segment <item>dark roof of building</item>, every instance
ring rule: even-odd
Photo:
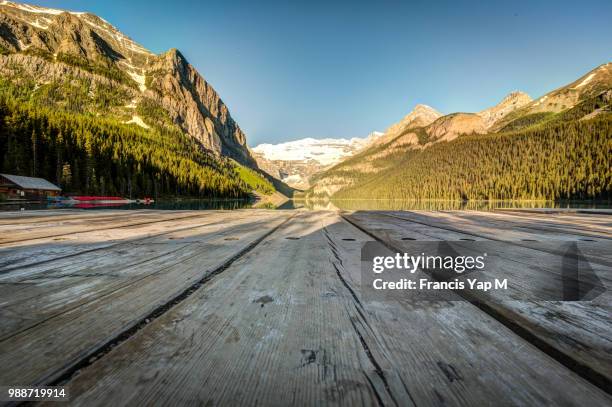
[[[0,173],[0,175],[23,189],[49,190],[57,191],[61,191],[61,188],[44,179],[40,178],[20,176]]]

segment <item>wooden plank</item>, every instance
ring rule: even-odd
[[[585,222],[597,224],[607,224],[609,228],[612,218],[608,215],[612,215],[612,209],[587,209],[551,210],[541,210],[534,208],[533,210],[527,211],[518,210],[514,211],[510,210],[495,210],[488,213],[495,215],[514,217],[519,217],[523,219],[531,219],[535,218],[541,220],[555,223],[576,222],[581,223]]]
[[[158,256],[162,254],[164,248],[171,248],[179,244],[183,244],[193,242],[178,233],[182,231],[189,231],[193,233],[211,234],[225,226],[238,223],[250,219],[251,215],[236,213],[232,214],[228,213],[213,214],[207,211],[198,218],[158,223],[146,227],[130,228],[127,234],[125,228],[112,233],[108,232],[97,234],[80,234],[75,241],[80,242],[76,246],[83,249],[90,245],[96,245],[98,240],[104,242],[108,239],[115,240],[120,238],[128,240],[112,245],[112,249],[90,252],[86,250],[68,258],[61,256],[36,266],[22,267],[12,271],[0,274],[0,282],[9,285],[40,286],[44,294],[49,294],[49,287],[62,287],[67,282],[79,277],[84,269],[90,276],[103,275],[107,268],[113,265],[126,268],[131,262],[137,263],[144,259],[149,258],[153,252]],[[24,299],[21,293],[17,293],[11,297],[3,297],[5,307],[11,305],[10,298]],[[27,246],[15,249],[18,253],[23,250],[29,256],[31,247]],[[154,243],[148,248],[144,249],[141,245],[148,242]],[[33,251],[45,251],[41,247],[35,246]],[[163,245],[154,245],[160,242],[167,243]],[[36,290],[28,289],[29,294]],[[100,239],[88,239],[93,236]],[[63,245],[72,247],[72,243]]]
[[[183,228],[189,228],[203,224],[222,224],[227,217],[248,216],[248,212],[216,212],[202,211],[189,213],[189,216],[183,217],[161,216],[153,221],[148,218],[144,223],[136,220],[144,215],[135,213],[132,220],[133,224],[118,223],[113,227],[108,227],[103,230],[81,231],[48,237],[42,237],[30,240],[22,240],[17,242],[0,245],[0,276],[5,272],[62,258],[73,258],[82,253],[96,251],[103,248],[111,247],[126,241],[134,241],[138,239],[143,239]]]
[[[441,213],[440,215],[447,216],[451,225],[489,239],[498,239],[502,237],[507,240],[522,241],[571,241],[579,243],[582,254],[592,261],[599,261],[608,266],[612,266],[612,250],[603,250],[612,243],[612,221],[608,221],[608,216],[574,216],[570,219],[564,219],[562,223],[557,219],[548,219],[539,214],[529,219],[491,212],[483,213],[465,211],[461,212]],[[529,242],[524,245],[529,246]]]
[[[0,274],[0,287],[3,287],[2,308],[3,323],[0,327],[0,340],[4,339],[85,302],[92,301],[99,297],[151,274],[166,266],[168,262],[172,264],[190,257],[200,249],[200,245],[212,239],[226,238],[237,239],[240,232],[229,226],[247,225],[250,229],[254,225],[264,225],[275,215],[261,212],[256,214],[234,213],[218,214],[213,223],[208,216],[203,216],[204,224],[190,218],[191,227],[173,228],[149,238],[129,241],[106,249],[93,252],[86,251],[80,255],[62,258],[39,265],[27,267]]]
[[[73,405],[131,404],[286,405],[482,405],[494,400],[501,405],[610,404],[610,397],[550,358],[468,302],[412,303],[408,301],[372,301],[364,298],[360,288],[360,244],[371,239],[332,212],[301,212],[286,225],[185,300],[165,313],[80,372],[69,381]]]
[[[442,212],[438,215],[450,217],[452,221],[465,220],[474,221],[478,224],[486,223],[489,224],[494,224],[505,229],[518,230],[523,230],[529,232],[536,232],[552,238],[557,238],[562,239],[568,237],[575,239],[585,237],[591,237],[607,239],[612,239],[612,219],[608,216],[580,215],[564,215],[560,216],[540,214],[521,214],[498,212],[458,211],[452,211],[448,212]]]
[[[74,219],[70,217],[55,221],[49,221],[26,224],[12,224],[0,226],[0,244],[4,245],[19,242],[29,242],[33,240],[57,237],[63,237],[67,235],[90,231],[99,231],[111,229],[135,226],[158,222],[163,219],[166,220],[175,220],[183,218],[196,217],[201,216],[198,212],[188,211],[175,213],[171,211],[160,211],[152,213],[144,211],[140,213],[131,213],[128,211],[124,211],[120,214],[109,216],[101,216],[96,218]]]
[[[492,400],[501,405],[559,404],[563,397],[554,401],[544,402],[541,398],[551,397],[537,394],[544,388],[555,388],[559,386],[546,381],[541,378],[555,371],[564,376],[564,369],[553,364],[545,368],[533,356],[538,353],[534,348],[502,326],[494,319],[483,313],[474,311],[475,307],[469,303],[460,301],[446,302],[442,301],[431,303],[428,308],[421,303],[408,301],[399,301],[404,314],[395,309],[380,312],[376,321],[386,326],[389,332],[393,332],[393,338],[385,341],[395,347],[413,347],[415,343],[431,341],[430,358],[439,361],[437,365],[449,375],[448,382],[461,382],[474,373],[474,369],[483,374],[482,383],[472,382],[474,387],[468,387],[471,391],[486,386],[486,381],[496,380],[509,381],[499,385],[503,389],[490,388],[491,392],[487,395],[484,389],[474,400],[470,400],[470,395],[457,394],[452,390],[445,394],[436,389],[429,400],[432,405],[447,404],[450,398],[450,404],[473,405],[490,404]],[[406,358],[395,359],[396,353],[392,352],[394,360],[401,368],[407,365],[433,368],[433,362],[424,364],[420,357],[424,351]],[[349,277],[347,281],[359,290],[361,278],[358,264],[344,262],[343,269]],[[443,380],[431,378],[418,378],[416,389],[436,383],[443,384]],[[336,233],[341,237],[351,236],[350,228],[341,222],[332,226],[346,231]],[[582,405],[584,394],[578,392],[573,399],[565,399],[566,404]],[[336,238],[336,244],[345,250],[355,244]],[[513,372],[522,372],[521,380],[508,376],[508,367]],[[455,352],[444,349],[445,345],[458,347]],[[370,301],[378,311],[380,304],[375,301]],[[438,319],[438,325],[429,323],[429,319]],[[500,352],[499,358],[489,355],[496,352]],[[403,317],[407,323],[397,324]],[[549,359],[542,355],[537,355],[538,359]],[[436,403],[434,396],[442,396]],[[517,342],[512,345],[513,337]],[[414,377],[412,371],[408,377]],[[573,380],[580,380],[574,376]],[[420,314],[417,318],[414,313]]]
[[[0,373],[0,382],[12,384],[46,384],[56,379],[75,365],[181,293],[224,264],[283,222],[290,214],[269,211],[257,214],[235,213],[241,221],[233,222],[226,219],[223,227],[211,226],[180,231],[143,245],[166,254],[128,265],[126,257],[111,255],[111,263],[83,263],[64,272],[59,268],[59,282],[45,281],[42,273],[43,288],[36,295],[3,310],[3,320],[13,319],[12,332],[1,341],[0,363],[5,367]],[[44,287],[51,283],[51,292],[45,296]],[[78,274],[75,284],[70,277],[74,273]],[[29,358],[22,358],[25,351]]]
[[[612,218],[605,216],[584,215],[555,217],[550,215],[545,215],[537,214],[530,217],[501,213],[494,213],[454,212],[449,215],[455,218],[465,219],[471,222],[481,223],[484,225],[493,225],[510,230],[522,230],[538,234],[549,237],[553,239],[566,239],[584,241],[593,240],[591,239],[612,241]],[[550,219],[544,216],[552,217]]]
[[[13,216],[6,216],[2,217],[3,212],[0,212],[0,227],[4,230],[9,230],[12,228],[18,229],[28,227],[46,226],[56,225],[71,224],[75,225],[90,220],[96,221],[104,219],[110,219],[125,218],[129,217],[131,212],[135,216],[140,216],[148,211],[121,211],[117,210],[101,211],[81,211],[77,212],[71,211],[46,211],[38,211],[20,214]],[[156,213],[160,211],[155,211],[150,214]]]
[[[612,376],[612,328],[609,316],[612,309],[610,288],[612,276],[609,267],[592,264],[594,271],[609,290],[592,302],[571,302],[537,301],[534,296],[529,296],[534,287],[539,287],[543,281],[559,281],[562,277],[559,270],[546,265],[562,264],[558,255],[509,244],[503,253],[492,254],[496,256],[503,256],[500,267],[487,270],[487,275],[496,278],[508,278],[510,283],[507,293],[471,291],[469,298],[485,305],[507,320],[517,325],[568,363],[573,363],[578,370],[604,386],[608,386]],[[456,240],[466,236],[458,232],[433,226],[438,213],[421,213],[418,218],[422,222],[415,223],[378,213],[358,212],[347,217],[390,246],[402,251],[409,247],[410,242],[402,242],[402,238],[408,236],[417,240]],[[509,299],[513,297],[527,299],[523,301],[513,301]],[[430,227],[425,224],[425,218],[429,219]],[[486,242],[486,237],[475,237]],[[478,272],[470,276],[478,277]],[[497,237],[504,233],[498,231]]]
[[[419,230],[425,235],[435,233],[443,239],[454,238],[476,238],[476,240],[488,240],[509,242],[513,245],[522,246],[528,248],[536,246],[531,242],[549,242],[570,241],[580,243],[580,251],[589,261],[612,267],[612,251],[606,249],[611,244],[612,240],[603,234],[610,228],[598,232],[598,236],[583,234],[574,230],[557,228],[553,229],[538,227],[535,221],[526,226],[519,223],[514,227],[509,221],[502,222],[493,220],[487,220],[487,215],[476,218],[472,215],[461,214],[454,212],[436,212],[429,215],[425,212],[395,212],[379,212],[385,215],[394,217],[425,226]],[[548,252],[558,254],[562,254],[554,249],[555,245],[549,245]],[[427,230],[428,227],[434,227],[438,231]],[[545,250],[542,244],[539,249]]]
[[[49,209],[45,210],[4,210],[0,211],[0,223],[17,219],[25,221],[31,220],[37,218],[48,218],[53,216],[78,215],[84,215],[88,213],[91,214],[91,211],[83,209]]]

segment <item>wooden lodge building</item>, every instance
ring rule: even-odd
[[[29,177],[6,174],[0,174],[0,195],[4,195],[10,199],[22,198],[31,199],[42,199],[51,196],[57,196],[61,193],[61,188],[42,178]]]

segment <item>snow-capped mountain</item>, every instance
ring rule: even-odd
[[[309,187],[309,178],[314,174],[336,164],[368,146],[384,134],[380,132],[372,132],[366,138],[336,139],[327,138],[323,139],[306,138],[278,144],[260,144],[251,150],[260,168],[291,186],[298,189],[305,189]]]

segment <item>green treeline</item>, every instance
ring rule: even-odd
[[[61,186],[65,192],[107,195],[119,195],[137,198],[147,196],[180,195],[210,197],[246,197],[253,187],[240,177],[239,166],[231,161],[213,157],[196,146],[187,136],[171,129],[158,128],[150,130],[124,124],[117,120],[47,108],[17,101],[4,94],[0,98],[0,169],[4,172],[21,175],[42,177]],[[262,182],[257,187],[268,193],[273,192],[269,183]],[[263,178],[253,172],[252,176],[258,181]]]
[[[150,129],[124,123],[129,117],[123,107],[131,98],[126,88],[119,85],[122,78],[110,76],[115,82],[94,84],[88,79],[69,76],[60,81],[40,84],[16,66],[12,75],[0,79],[0,172],[44,178],[62,187],[64,193],[118,195],[135,198],[169,196],[245,198],[253,189],[265,194],[274,193],[274,186],[260,174],[227,158],[214,156],[175,126],[162,108],[144,97],[135,110],[151,125]]]
[[[411,149],[384,158],[393,162],[391,166],[380,172],[351,177],[356,181],[353,186],[339,190],[333,197],[339,199],[451,199],[455,200],[604,199],[612,199],[612,115],[601,114],[598,118],[584,121],[554,122],[515,132],[485,135],[466,135],[449,142],[441,142],[423,149]],[[340,165],[332,174],[340,177],[347,176]]]

